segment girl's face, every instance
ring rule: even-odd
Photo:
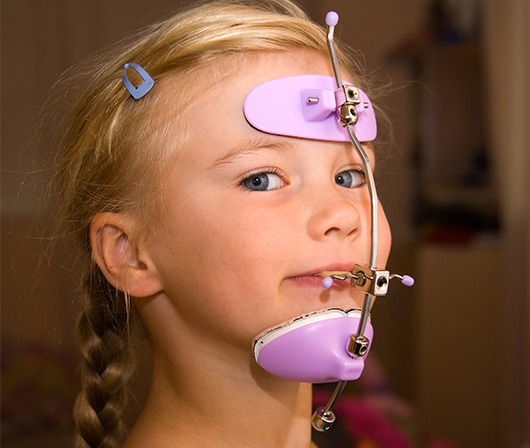
[[[196,81],[203,90],[187,110],[186,130],[190,134],[184,146],[178,149],[173,169],[162,191],[162,212],[148,241],[150,255],[158,270],[171,311],[174,331],[187,331],[215,341],[229,341],[249,351],[252,339],[263,330],[304,313],[330,307],[361,308],[363,295],[345,282],[324,290],[321,279],[312,275],[325,270],[351,270],[354,264],[368,265],[370,245],[369,193],[362,174],[362,165],[349,143],[335,143],[268,135],[253,129],[245,120],[242,109],[245,97],[252,88],[267,80],[302,74],[333,74],[325,59],[303,51],[286,53],[262,53],[234,60],[238,65],[237,75],[221,78],[212,70]],[[380,206],[378,268],[384,268],[390,249],[390,229]],[[178,89],[171,91],[166,84],[164,94],[178,96]],[[373,148],[369,143],[366,147],[373,164]],[[175,123],[175,134],[181,125]]]

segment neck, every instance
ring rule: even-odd
[[[125,446],[131,448],[138,446],[150,446],[161,448],[178,446],[195,447],[258,447],[307,448],[311,446],[311,385],[297,383],[273,377],[265,372],[249,358],[242,369],[236,369],[216,359],[203,360],[202,364],[194,362],[180,363],[173,361],[169,364],[166,357],[155,352],[152,382],[146,405]]]

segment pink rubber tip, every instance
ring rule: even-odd
[[[333,279],[330,277],[324,277],[322,280],[322,286],[327,289],[331,287],[333,284]]]
[[[334,26],[338,24],[339,18],[338,13],[334,11],[329,11],[326,15],[326,24],[329,26]]]
[[[408,286],[410,286],[409,287],[414,285],[415,281],[413,277],[407,275],[403,275],[402,281],[401,281],[403,285]]]

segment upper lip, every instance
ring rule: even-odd
[[[308,270],[298,274],[292,275],[287,278],[305,277],[314,276],[322,272],[331,271],[347,272],[351,272],[355,263],[350,262],[348,263],[335,263],[319,267],[314,269]]]

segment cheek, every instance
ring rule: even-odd
[[[232,209],[229,205],[215,208],[212,202],[206,207],[188,207],[185,217],[174,216],[163,224],[169,226],[167,240],[157,242],[157,260],[164,279],[165,291],[180,324],[185,327],[198,329],[216,336],[219,341],[228,341],[247,348],[251,339],[263,329],[287,318],[274,300],[277,294],[284,248],[279,242],[286,239],[286,235],[277,236],[281,229],[265,220],[262,215],[253,210]]]
[[[275,220],[269,221],[253,207],[245,207],[241,204],[231,204],[226,201],[215,201],[205,198],[198,207],[197,202],[189,203],[184,215],[177,210],[165,217],[162,224],[167,238],[158,242],[156,252],[157,260],[164,275],[165,281],[176,295],[180,288],[200,301],[205,297],[219,297],[230,302],[243,295],[248,295],[250,291],[258,290],[265,287],[266,272],[270,272],[282,259],[283,242],[288,236],[281,234],[282,228]]]
[[[380,269],[384,268],[387,262],[390,252],[392,240],[391,231],[390,226],[383,208],[380,204],[379,207],[379,236],[378,259],[378,266]]]

